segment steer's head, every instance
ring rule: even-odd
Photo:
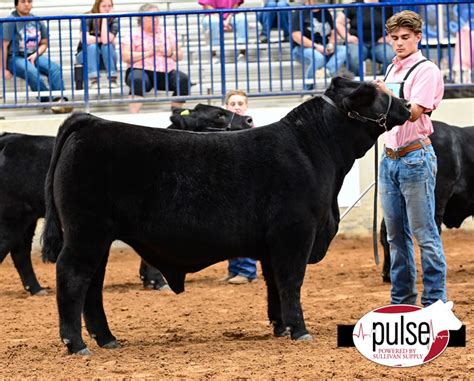
[[[370,83],[353,81],[342,77],[336,77],[332,79],[330,86],[325,94],[331,98],[342,111],[357,120],[364,121],[373,125],[377,125],[388,130],[407,121],[410,116],[410,105],[406,100],[391,96],[377,89],[375,85]]]
[[[192,131],[199,131],[203,132],[237,130],[241,130],[251,128],[253,124],[252,118],[248,116],[242,116],[219,107],[209,105],[199,104],[193,109],[175,109],[170,119],[173,124],[168,128]]]

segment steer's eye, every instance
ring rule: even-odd
[[[222,119],[225,118],[225,114],[223,113],[219,113],[218,116],[218,118]]]

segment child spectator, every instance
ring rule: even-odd
[[[249,258],[235,258],[228,261],[228,275],[223,280],[235,285],[244,284],[255,281],[257,276],[256,265],[256,260]],[[245,92],[238,90],[228,91],[225,97],[225,108],[239,115],[246,115],[248,107],[248,98]]]

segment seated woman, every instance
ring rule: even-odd
[[[314,86],[315,73],[319,69],[325,68],[331,76],[336,74],[346,58],[346,47],[336,45],[333,20],[331,13],[326,9],[315,8],[302,11],[294,11],[292,17],[292,38],[294,43],[294,47],[292,53],[293,58],[301,63],[305,71],[304,78],[304,86],[306,90],[312,90]],[[304,5],[313,5],[317,3],[317,0],[306,0]]]
[[[43,92],[39,97],[40,102],[59,101],[67,101],[67,98],[45,96],[44,94],[56,90],[64,90],[64,84],[62,78],[60,65],[54,62],[45,54],[48,48],[48,36],[46,26],[43,21],[20,21],[22,18],[35,16],[31,13],[32,5],[32,0],[14,0],[15,9],[8,18],[15,18],[16,22],[3,22],[3,47],[0,71],[0,77],[3,71],[4,79],[9,80],[13,78],[19,77],[25,80],[27,85],[34,92]],[[54,106],[50,109],[56,113],[64,113],[72,111],[72,107],[62,106]],[[49,86],[43,80],[42,75],[48,78]],[[21,90],[16,84],[16,91]]]
[[[86,35],[87,49],[88,77],[91,82],[90,89],[97,88],[97,79],[100,75],[100,70],[102,64],[105,69],[110,82],[110,87],[117,88],[117,56],[114,43],[118,30],[118,23],[116,18],[103,18],[99,19],[95,18],[87,19],[87,37]],[[113,12],[113,0],[96,0],[89,14],[95,14],[99,13],[104,14]],[[83,38],[81,30],[76,60],[78,64],[83,64]]]
[[[132,32],[131,41],[123,41],[121,50],[123,59],[129,66],[126,72],[125,80],[130,89],[130,94],[133,98],[142,97],[152,89],[173,91],[173,96],[189,96],[190,82],[186,74],[176,69],[176,63],[182,56],[181,49],[176,44],[176,38],[174,33],[165,29],[160,25],[158,16],[146,16],[137,18],[139,28]],[[158,12],[158,6],[148,3],[139,8],[139,13]],[[129,108],[131,113],[139,113],[143,103],[130,103]],[[172,109],[182,107],[183,101],[174,101],[171,105]]]

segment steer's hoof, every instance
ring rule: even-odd
[[[48,293],[46,289],[40,289],[40,290],[32,295],[37,296],[44,296],[48,295]]]
[[[109,349],[115,349],[120,348],[122,347],[120,343],[116,340],[113,340],[103,345],[102,348]]]
[[[92,354],[92,352],[86,347],[82,349],[77,352],[74,353],[74,355],[81,356],[91,356]]]
[[[274,331],[274,335],[277,337],[285,337],[290,336],[291,333],[289,327],[285,327],[287,328],[275,328]]]
[[[313,338],[310,334],[306,333],[308,334],[305,334],[297,338],[295,338],[295,340],[300,341],[312,341],[313,339]]]

